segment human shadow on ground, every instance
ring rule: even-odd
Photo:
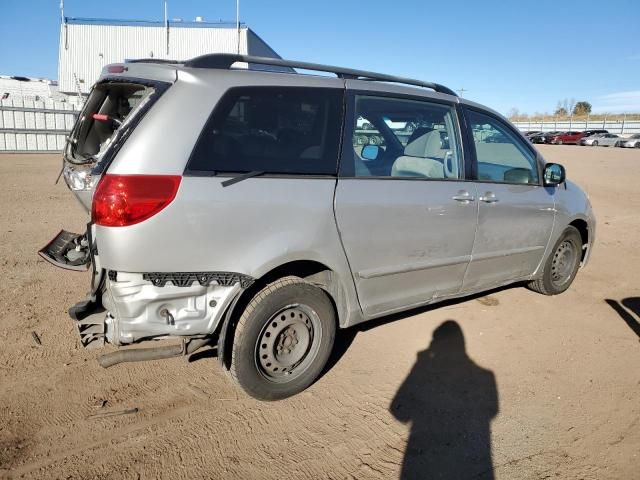
[[[412,425],[402,465],[401,479],[494,479],[494,474],[491,451],[491,421],[499,411],[497,386],[494,375],[491,371],[476,365],[466,353],[464,335],[458,323],[448,319],[435,330],[430,344],[427,349],[418,353],[416,363],[396,394],[389,408],[396,420]]]
[[[610,299],[605,299],[605,302],[614,309],[636,335],[640,338],[640,297],[627,297],[620,302]]]

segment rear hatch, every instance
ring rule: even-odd
[[[62,174],[66,183],[86,210],[90,211],[93,192],[101,175],[105,170],[131,132],[167,87],[165,83],[119,77],[121,78],[107,78],[97,83],[92,90],[78,119],[68,138],[64,151],[64,162]]]
[[[91,91],[73,129],[67,139],[63,154],[63,165],[61,173],[65,182],[89,214],[93,195],[100,178],[129,136],[152,106],[175,80],[175,69],[168,65],[126,64],[116,64],[105,67],[103,75]],[[74,270],[86,270],[92,265],[95,274],[101,274],[99,270],[95,242],[92,238],[92,224],[88,223],[86,233],[78,234],[62,230],[44,247],[38,252],[40,256],[56,266]]]

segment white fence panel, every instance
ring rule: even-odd
[[[61,151],[64,147],[66,134],[72,129],[82,105],[49,100],[43,101],[37,101],[16,98],[12,99],[0,100],[0,152],[52,152]]]
[[[580,121],[554,121],[536,122],[532,121],[520,122],[513,122],[516,127],[522,131],[541,131],[545,132],[550,131],[580,131],[590,129],[605,129],[612,133],[627,137],[633,134],[640,133],[640,120],[606,120],[586,121],[582,120]]]

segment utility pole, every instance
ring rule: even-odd
[[[459,93],[459,96],[462,96],[463,93],[467,91],[469,91],[463,88],[461,88],[456,91]]]

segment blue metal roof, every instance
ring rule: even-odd
[[[73,17],[65,17],[65,23],[69,24],[88,25],[123,26],[146,27],[165,27],[165,21],[134,20],[112,19]],[[169,20],[168,23],[170,28],[236,28],[236,23],[229,21],[211,22],[181,21]],[[240,27],[246,27],[246,24],[241,22]]]

